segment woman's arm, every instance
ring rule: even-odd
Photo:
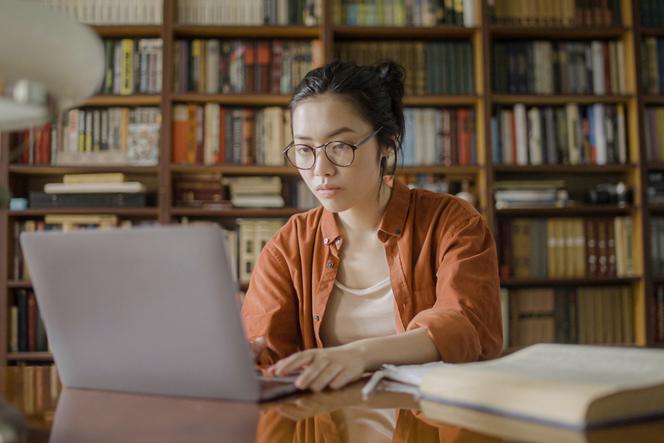
[[[276,375],[286,375],[304,369],[296,381],[296,387],[303,389],[311,389],[318,392],[328,386],[334,390],[360,378],[367,371],[374,371],[385,363],[401,365],[406,364],[418,364],[441,360],[440,356],[433,342],[425,329],[416,329],[401,334],[384,337],[367,338],[336,347],[312,349],[299,352],[279,361],[268,370]]]

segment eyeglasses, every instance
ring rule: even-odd
[[[316,162],[316,152],[319,148],[323,150],[328,160],[335,165],[341,167],[348,167],[353,163],[355,156],[355,152],[360,146],[368,141],[383,128],[381,126],[356,144],[338,141],[329,141],[322,145],[314,147],[304,144],[297,144],[293,141],[283,149],[283,153],[291,164],[297,168],[305,170],[312,169]]]

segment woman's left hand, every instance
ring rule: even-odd
[[[338,346],[338,347],[310,349],[296,353],[279,361],[267,370],[271,373],[278,376],[286,375],[301,371],[300,375],[296,380],[295,385],[301,389],[310,389],[316,392],[320,392],[327,387],[334,389],[339,389],[347,384],[360,378],[366,370],[366,364],[361,351],[351,346]]]

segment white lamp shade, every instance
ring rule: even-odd
[[[67,16],[34,2],[15,0],[3,0],[0,4],[0,78],[8,82],[24,79],[40,83],[55,101],[56,108],[58,112],[73,106],[97,90],[102,81],[104,69],[104,55],[102,42],[93,31],[86,26]],[[4,97],[0,103],[0,130],[8,130],[38,125],[47,121],[49,117],[49,111],[45,104],[39,105],[24,104]]]

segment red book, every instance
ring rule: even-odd
[[[270,69],[271,54],[269,42],[259,42],[257,45],[257,71],[256,92],[266,94],[270,92]]]
[[[187,105],[174,105],[173,110],[172,137],[172,160],[174,163],[183,164],[187,163],[187,150],[188,128],[188,109]]]
[[[245,63],[245,93],[251,94],[256,92],[256,49],[253,42],[246,42]]]

